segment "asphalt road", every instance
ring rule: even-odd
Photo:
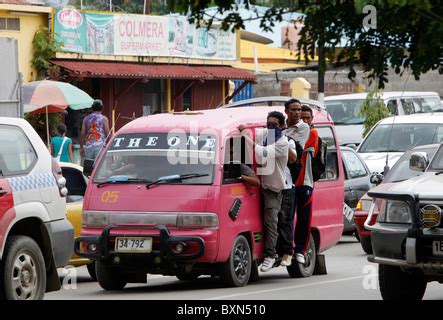
[[[343,236],[341,240],[336,246],[325,252],[328,274],[296,279],[289,278],[286,268],[280,267],[266,273],[261,273],[259,281],[240,288],[225,288],[217,278],[201,277],[197,280],[192,282],[183,282],[174,277],[166,277],[155,275],[149,276],[147,284],[129,284],[123,291],[104,291],[96,282],[92,282],[85,267],[76,268],[77,282],[74,287],[70,284],[60,291],[44,295],[46,300],[111,300],[115,299],[122,300],[128,299],[135,300],[268,300],[380,300],[381,296],[378,289],[377,270],[377,265],[368,262],[367,257],[353,236]],[[429,284],[424,299],[435,300],[443,300],[443,293],[442,286],[435,282]]]

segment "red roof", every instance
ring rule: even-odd
[[[244,70],[226,66],[199,66],[155,64],[141,64],[113,62],[77,61],[54,60],[53,63],[65,68],[74,74],[82,77],[99,78],[139,78],[162,79],[188,79],[217,80],[237,80],[256,81],[258,77],[254,74]]]

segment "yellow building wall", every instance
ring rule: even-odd
[[[37,71],[32,67],[31,62],[33,55],[33,46],[32,41],[37,30],[41,27],[48,27],[48,18],[52,8],[46,8],[29,6],[13,5],[0,5],[0,17],[5,18],[20,18],[20,31],[6,30],[0,30],[0,37],[17,38],[18,46],[19,71],[23,74],[23,82],[27,82],[36,81]],[[44,11],[48,12],[32,12],[33,10]],[[20,11],[24,9],[32,11]]]

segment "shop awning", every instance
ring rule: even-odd
[[[199,79],[204,80],[235,80],[256,81],[258,76],[248,71],[228,66],[200,66],[180,65],[172,64],[168,65],[162,64],[138,64],[130,63],[85,61],[59,60],[54,60],[53,63],[66,69],[74,75],[85,78],[115,78],[138,79],[142,78],[153,79],[172,79],[195,80]]]

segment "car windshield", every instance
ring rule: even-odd
[[[420,175],[424,172],[414,171],[409,168],[409,161],[413,152],[424,152],[428,154],[428,159],[432,159],[434,155],[437,150],[437,146],[433,148],[422,149],[416,150],[411,150],[403,154],[402,156],[388,172],[385,177],[383,181],[386,183],[393,183],[403,181]]]
[[[215,160],[216,140],[215,136],[209,135],[170,134],[162,133],[147,133],[143,134],[129,134],[116,136],[99,164],[94,179],[94,183],[103,183],[109,181],[120,181],[140,183],[140,181],[151,182],[167,177],[194,174],[199,174],[197,178],[178,180],[174,180],[173,184],[212,184]]]
[[[372,131],[369,134],[362,143],[359,149],[359,153],[395,152],[404,152],[416,146],[431,144],[440,140],[440,134],[437,134],[437,124],[417,124],[409,123],[407,124],[380,124]]]
[[[437,153],[433,159],[429,167],[428,171],[443,171],[443,144],[442,144],[439,149]]]
[[[354,100],[335,100],[325,101],[327,111],[330,114],[336,125],[341,125],[362,124],[365,119],[359,116],[360,110],[363,103],[365,99],[356,99]]]

